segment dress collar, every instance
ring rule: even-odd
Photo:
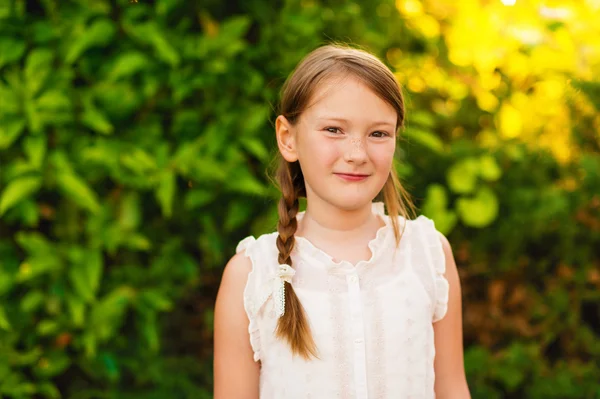
[[[344,260],[337,262],[328,254],[316,246],[309,240],[301,236],[296,236],[296,247],[299,251],[299,256],[303,258],[305,257],[312,261],[316,260],[326,265],[328,269],[353,269],[370,265],[374,263],[381,255],[390,240],[390,235],[393,240],[393,229],[390,218],[385,212],[385,207],[383,202],[372,202],[372,213],[381,218],[385,224],[377,230],[375,237],[369,241],[368,246],[371,252],[371,256],[369,260],[365,260],[359,261],[356,265]],[[301,212],[296,215],[299,220],[304,217],[305,212]]]

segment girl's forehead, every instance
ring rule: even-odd
[[[397,116],[394,107],[375,93],[372,89],[359,79],[351,76],[340,79],[330,79],[321,83],[315,90],[309,101],[308,105],[302,113],[311,121],[315,121],[325,119],[329,120],[334,119],[347,121],[358,118],[362,119],[366,118],[386,121],[395,126]]]

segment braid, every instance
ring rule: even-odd
[[[299,203],[298,199],[304,190],[303,178],[297,174],[292,177],[292,165],[283,160],[277,171],[276,177],[280,186],[282,194],[278,208],[279,217],[278,226],[278,235],[276,243],[279,252],[278,259],[279,264],[286,264],[292,266],[291,253],[295,243],[294,235],[297,229],[297,221],[296,216],[299,209]],[[285,282],[285,312],[279,320],[276,331],[278,337],[287,341],[293,353],[308,359],[312,356],[316,356],[316,346],[313,339],[305,312],[291,284]]]

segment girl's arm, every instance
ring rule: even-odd
[[[462,306],[460,280],[450,244],[444,235],[440,233],[440,237],[445,255],[446,269],[445,276],[449,284],[448,310],[444,318],[434,323],[435,345],[436,350],[435,365],[435,391],[437,399],[469,399],[470,395],[466,379],[464,367],[462,319]]]
[[[236,254],[228,263],[225,268],[216,301],[214,317],[214,399],[259,399],[259,363],[254,361],[248,329],[249,321],[244,309],[243,298],[243,293],[247,279],[252,267],[250,259],[241,254]]]

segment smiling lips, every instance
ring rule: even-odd
[[[350,174],[336,173],[334,174],[346,181],[354,182],[359,181],[366,179],[370,175],[360,174]]]

